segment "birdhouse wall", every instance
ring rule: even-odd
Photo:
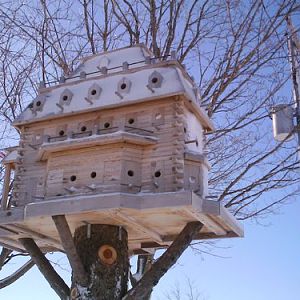
[[[23,155],[16,173],[19,180],[14,187],[16,199],[19,205],[60,197],[98,193],[122,192],[133,193],[157,193],[177,191],[183,189],[195,190],[205,194],[207,174],[207,169],[203,169],[201,161],[185,161],[185,151],[201,154],[203,149],[202,127],[200,122],[194,114],[186,107],[181,97],[170,97],[156,102],[149,102],[128,106],[75,115],[50,121],[45,121],[28,125],[23,129],[22,140],[22,149]],[[119,139],[120,134],[128,134]],[[140,139],[135,141],[131,139]]]
[[[184,178],[184,189],[187,190],[191,190],[200,195],[204,198],[208,195],[208,185],[206,184],[208,180],[208,167],[205,163],[198,161],[199,162],[186,159],[185,161]]]
[[[202,153],[204,145],[203,140],[203,128],[201,124],[196,116],[193,112],[186,108],[185,108],[184,112],[185,120],[185,137],[186,141],[185,148],[189,151],[197,152],[198,153]]]
[[[48,160],[46,187],[46,197],[52,197],[76,194],[76,195],[89,193],[97,190],[100,192],[99,188],[101,187],[101,192],[121,191],[116,189],[120,183],[121,157],[121,152],[118,146],[107,146],[80,149],[76,150],[65,151],[57,154],[51,155]]]

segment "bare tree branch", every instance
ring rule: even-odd
[[[142,299],[147,296],[152,289],[158,282],[163,275],[168,271],[171,266],[175,264],[177,260],[188,246],[194,238],[196,234],[200,231],[203,226],[200,222],[192,222],[187,224],[181,232],[169,247],[162,255],[152,266],[150,270],[146,272],[140,280],[136,284],[136,286],[131,289],[123,299],[125,300],[134,299]]]
[[[31,259],[20,268],[9,276],[5,278],[0,280],[0,289],[4,288],[18,280],[20,278],[30,270],[34,265],[34,263],[32,259]]]

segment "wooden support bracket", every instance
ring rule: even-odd
[[[18,233],[25,234],[36,239],[45,241],[47,243],[53,247],[54,247],[57,249],[61,249],[61,246],[59,242],[55,239],[38,232],[32,230],[22,226],[18,224],[7,224],[2,226],[8,229],[8,230],[12,230],[17,232]]]
[[[142,224],[134,218],[122,212],[118,211],[117,212],[111,213],[110,212],[109,216],[117,220],[121,220],[121,221],[131,225],[135,228],[134,229],[147,234],[149,236],[155,241],[159,243],[163,242],[162,238],[158,233]]]
[[[155,93],[155,90],[151,87],[149,87],[151,86],[147,84],[146,87],[153,93]]]
[[[28,146],[34,150],[35,150],[39,147],[33,146],[35,145],[28,144]]]
[[[92,105],[93,103],[93,101],[87,97],[83,98],[90,104]]]
[[[120,97],[121,101],[124,97],[117,91],[115,93],[115,94]]]
[[[56,106],[59,107],[62,112],[64,111],[64,107],[59,103],[56,103]]]
[[[227,232],[218,224],[213,220],[206,215],[199,213],[195,210],[185,209],[185,212],[189,215],[193,217],[197,220],[204,224],[207,228],[218,236],[222,236],[226,235]]]
[[[77,251],[73,241],[73,237],[66,219],[64,215],[55,215],[57,216],[52,216],[52,218],[54,222],[60,237],[60,239],[69,261],[76,281],[82,285],[83,286],[87,286],[88,282],[88,276],[85,270]]]

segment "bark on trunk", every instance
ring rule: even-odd
[[[128,246],[127,231],[123,228],[118,226],[106,225],[98,225],[87,225],[76,229],[74,236],[74,241],[78,254],[89,277],[89,283],[87,287],[83,287],[72,278],[72,282],[71,299],[94,300],[119,300],[125,295],[127,291],[128,273],[129,269]]]

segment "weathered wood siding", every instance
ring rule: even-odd
[[[45,121],[29,125],[23,129],[21,144],[22,157],[16,175],[15,194],[18,204],[22,206],[30,202],[43,201],[44,197],[48,198],[91,193],[124,192],[133,193],[144,192],[157,193],[175,191],[185,189],[199,190],[203,192],[203,181],[207,176],[195,175],[201,173],[201,163],[185,162],[184,153],[191,150],[202,154],[203,146],[202,127],[196,117],[185,107],[183,99],[177,96],[155,102],[139,104],[62,118],[55,121]],[[96,134],[108,136],[118,131],[122,131],[141,136],[152,136],[157,138],[157,143],[152,145],[133,144],[124,142],[112,143],[72,149],[72,145],[64,151],[55,151],[56,145],[67,144],[71,141],[80,140]],[[40,146],[46,143],[53,145],[51,151],[47,156],[47,160],[39,160],[38,153]]]

